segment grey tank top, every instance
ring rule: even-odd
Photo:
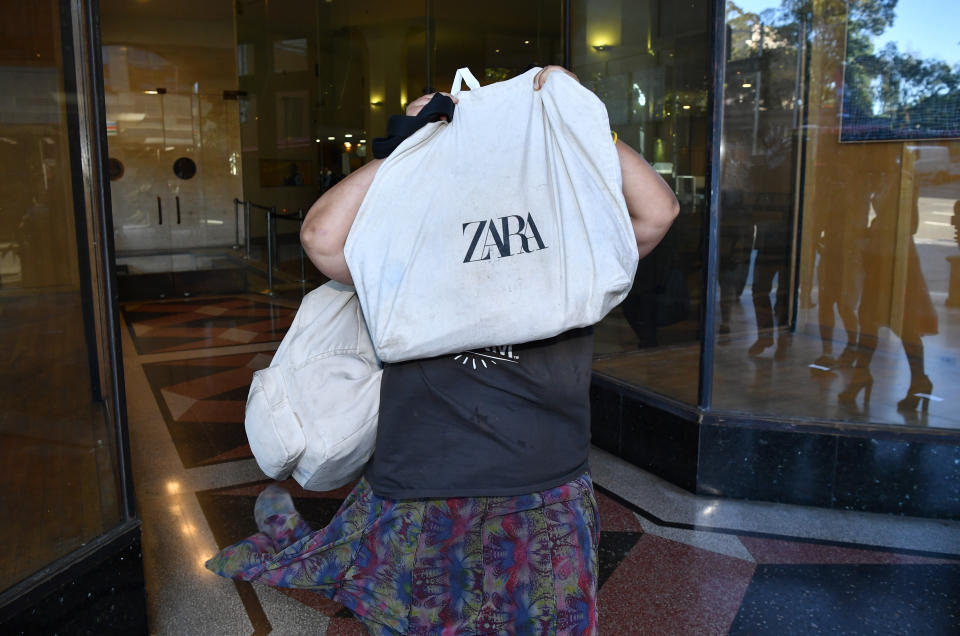
[[[395,499],[520,495],[559,486],[587,471],[590,436],[589,386],[592,368],[593,328],[582,328],[545,340],[507,347],[495,347],[428,359],[385,365],[382,377],[380,413],[376,450],[364,474],[378,496]]]

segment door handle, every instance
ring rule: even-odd
[[[176,202],[176,206],[177,224],[179,225],[181,222],[181,215],[180,200],[178,194],[175,198]]]
[[[163,225],[162,202],[160,196],[157,196],[158,221],[159,225]]]

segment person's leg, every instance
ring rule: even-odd
[[[253,572],[260,572],[264,562],[275,556],[293,543],[310,534],[312,530],[295,509],[289,493],[279,485],[273,484],[260,493],[253,509],[259,532],[223,549],[206,563],[206,567],[220,576],[243,579]]]
[[[260,493],[255,504],[254,511],[255,520],[261,533],[266,534],[273,542],[274,551],[279,552],[308,534],[312,531],[309,526],[295,509],[292,498],[287,490],[276,484],[272,484]]]
[[[834,297],[834,288],[825,278],[825,269],[822,259],[818,270],[818,319],[822,353],[816,361],[816,365],[831,366],[836,362],[833,358],[833,333],[835,322],[834,306],[839,304],[839,299]]]
[[[770,296],[773,278],[776,272],[776,267],[772,267],[770,263],[766,262],[767,255],[757,249],[754,265],[752,291],[757,329],[757,339],[749,350],[749,355],[758,355],[765,349],[773,345],[774,341],[773,329],[774,325],[774,312]]]
[[[928,409],[930,400],[929,395],[933,391],[932,382],[925,372],[924,355],[924,348],[921,337],[917,334],[904,332],[900,337],[910,370],[910,386],[906,396],[898,402],[898,410],[905,411],[913,411],[919,403],[925,413]]]
[[[847,388],[838,395],[838,399],[841,403],[850,404],[855,402],[860,391],[864,389],[864,408],[869,405],[873,381],[869,368],[878,343],[878,335],[879,325],[868,315],[873,313],[869,311],[864,311],[861,304],[860,319],[859,323],[860,327],[856,356],[853,366],[853,373]]]
[[[581,492],[579,497],[547,508],[547,517],[550,523],[553,551],[555,596],[557,608],[557,634],[565,636],[593,635],[598,633],[597,605],[599,561],[598,553],[599,527],[598,509],[592,485],[588,478],[582,478],[574,483]]]

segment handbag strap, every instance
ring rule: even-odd
[[[427,124],[445,118],[449,123],[453,118],[455,106],[451,98],[437,92],[416,116],[394,115],[389,118],[386,137],[374,139],[372,145],[374,157],[380,159],[387,157],[408,137]]]
[[[467,67],[462,67],[456,71],[450,94],[455,95],[460,93],[462,89],[462,83],[465,82],[472,91],[480,88],[479,82]]]

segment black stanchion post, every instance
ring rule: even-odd
[[[268,285],[267,294],[273,297],[273,250],[274,218],[275,208],[272,207],[267,209],[266,216],[267,234],[266,238],[267,244],[267,271]]]
[[[240,248],[240,237],[239,218],[239,214],[240,200],[236,198],[233,199],[235,222],[235,241],[233,245],[232,244],[232,249],[237,250]]]
[[[244,210],[245,240],[245,245],[246,249],[245,258],[249,260],[251,252],[251,203],[248,201],[243,202]]]

